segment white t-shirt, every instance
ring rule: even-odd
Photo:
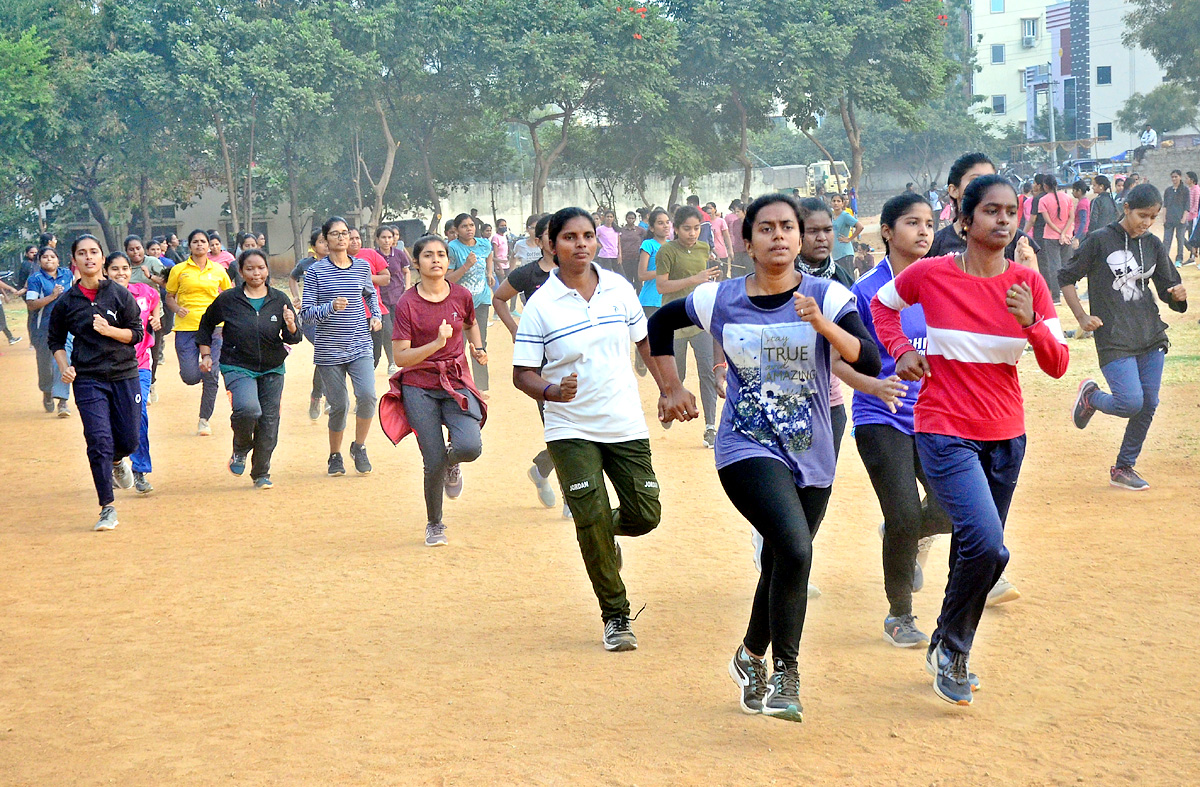
[[[568,403],[550,402],[545,403],[545,440],[582,439],[602,443],[615,443],[648,438],[649,434],[630,358],[630,346],[648,336],[645,314],[632,287],[621,275],[605,270],[593,263],[600,280],[590,302],[562,282],[555,269],[547,281],[525,304],[514,344],[512,365],[534,368],[543,367],[542,376],[548,381],[556,383],[573,372],[579,376],[577,398]]]

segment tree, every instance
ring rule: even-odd
[[[0,207],[0,251],[11,251],[24,242],[23,233],[32,234],[42,228],[38,225],[36,179],[31,176],[37,160],[31,153],[37,141],[32,134],[32,121],[39,115],[48,111],[53,96],[49,76],[49,49],[39,37],[36,29],[29,29],[15,37],[0,33],[0,137],[6,141],[0,148],[0,192],[6,196]]]
[[[1135,93],[1128,99],[1116,117],[1119,128],[1128,133],[1140,133],[1147,123],[1160,132],[1181,130],[1188,127],[1197,128],[1198,113],[1197,98],[1181,84],[1165,82],[1146,94]]]
[[[1166,80],[1186,88],[1191,92],[1193,105],[1200,91],[1200,0],[1132,0],[1133,10],[1124,19],[1127,29],[1123,36],[1123,43],[1129,47],[1140,47],[1150,52],[1166,73]]]
[[[567,148],[572,127],[583,120],[594,123],[636,115],[664,107],[660,89],[668,84],[675,47],[675,28],[657,5],[627,9],[597,0],[507,0],[492,7],[505,18],[518,23],[498,26],[499,35],[485,39],[479,54],[490,66],[483,93],[502,107],[505,120],[525,128],[532,144],[534,156],[532,213],[543,212],[545,186],[557,161]]]

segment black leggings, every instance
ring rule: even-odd
[[[914,567],[918,540],[932,535],[952,532],[952,523],[944,510],[928,492],[929,487],[916,450],[915,438],[891,426],[880,424],[863,424],[855,428],[854,435],[858,450],[880,504],[885,525],[882,551],[885,590],[892,616],[911,614]],[[921,497],[917,482],[926,490],[926,499]]]
[[[797,487],[791,470],[778,459],[756,457],[739,461],[720,469],[718,475],[729,499],[764,539],[761,560],[762,565],[744,645],[751,654],[765,655],[769,644],[776,663],[786,668],[795,668],[806,612],[808,582],[812,559],[812,540],[824,515],[830,496],[831,488]]]

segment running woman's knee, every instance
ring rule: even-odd
[[[194,366],[181,363],[179,371],[181,379],[185,385],[192,386],[200,383],[203,378],[202,374],[198,366]]]
[[[1142,389],[1140,387],[1126,392],[1113,392],[1113,402],[1114,416],[1129,418],[1140,413],[1147,403]],[[1157,401],[1153,402],[1152,408],[1157,406]]]
[[[593,526],[599,523],[611,521],[612,513],[602,473],[598,472],[563,480],[563,495],[573,515],[576,527],[580,529]]]
[[[473,431],[461,432],[451,435],[451,446],[455,461],[467,463],[477,460],[482,452],[482,444],[480,431],[476,427]]]
[[[361,395],[356,395],[356,404],[355,413],[357,418],[362,419],[369,419],[373,418],[376,410],[376,398],[374,394],[369,392]]]

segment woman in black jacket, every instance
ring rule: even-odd
[[[281,398],[284,382],[284,365],[288,352],[284,344],[297,344],[302,338],[290,300],[282,291],[269,287],[269,264],[261,249],[243,250],[236,262],[243,284],[220,294],[207,309],[201,320],[197,337],[200,353],[200,368],[207,373],[212,367],[211,340],[215,328],[224,322],[220,369],[232,398],[233,452],[228,464],[230,471],[239,477],[245,470],[247,455],[253,451],[251,474],[256,490],[273,487],[269,475],[271,456],[277,442]]]
[[[134,479],[127,457],[139,446],[140,387],[136,347],[145,335],[137,302],[125,287],[103,278],[104,257],[98,239],[85,233],[75,240],[70,251],[80,278],[55,301],[48,330],[48,344],[59,366],[62,382],[73,385],[76,404],[84,431],[87,453],[101,509],[94,531],[112,530],[118,523],[114,502],[113,482],[121,488],[131,488]],[[74,336],[73,350],[68,361],[66,343],[68,333]]]

